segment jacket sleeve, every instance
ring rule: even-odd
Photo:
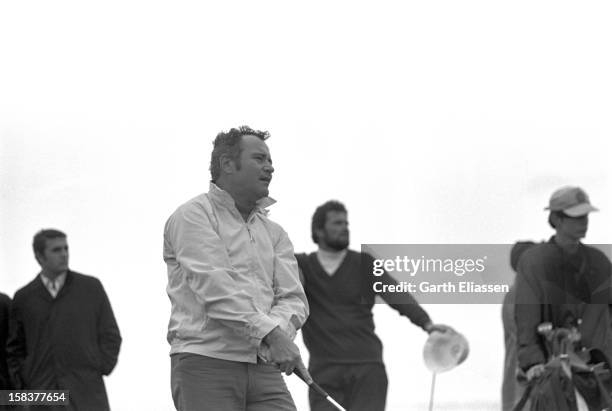
[[[165,246],[171,250],[172,257],[165,253],[165,259],[175,258],[186,278],[186,282],[203,305],[208,317],[215,319],[246,338],[255,346],[259,346],[263,337],[279,324],[257,308],[252,297],[238,286],[231,276],[235,274],[226,247],[213,227],[210,214],[192,203],[187,207],[181,207],[169,219],[165,228]]]
[[[9,374],[12,384],[15,389],[25,389],[26,387],[21,374],[27,353],[24,329],[21,312],[19,308],[19,299],[16,295],[11,306],[9,317],[9,331],[6,345],[7,363]]]
[[[533,258],[526,255],[520,260],[517,272],[515,294],[515,312],[514,312],[517,334],[517,352],[519,367],[525,371],[534,365],[546,363],[546,358],[545,353],[541,344],[541,338],[537,332],[538,327],[542,321],[543,295],[540,285],[536,278],[536,274],[545,268]]]
[[[274,247],[275,254],[274,259],[273,288],[274,286],[274,302],[270,312],[270,318],[279,323],[281,328],[293,339],[297,331],[305,322],[309,314],[309,306],[299,276],[299,271],[292,244],[285,231],[280,228],[280,236]]]
[[[400,304],[394,300],[386,293],[379,293],[380,297],[392,308],[399,312],[399,314],[406,317],[414,324],[425,330],[425,326],[431,322],[430,317],[411,294],[406,292],[402,294],[402,300]],[[362,256],[362,262],[365,262],[364,268],[368,268],[362,273],[369,278],[368,284],[371,290],[374,282],[373,267],[374,261],[373,257],[365,253]],[[380,281],[384,285],[397,285],[397,281],[390,275],[385,270],[379,278],[378,276],[376,281]]]
[[[100,350],[101,364],[101,374],[106,375],[111,373],[117,362],[122,340],[118,326],[108,297],[101,283],[98,281],[100,297],[100,308],[97,323],[97,329],[98,345]]]

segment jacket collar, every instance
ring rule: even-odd
[[[236,208],[234,200],[229,193],[222,189],[218,187],[215,183],[211,181],[209,186],[209,190],[208,194],[214,201],[219,203],[229,208]],[[277,201],[270,197],[264,197],[256,201],[255,210],[254,208],[253,213],[258,212],[267,215],[269,211],[265,209]]]
[[[50,294],[44,284],[42,279],[42,275],[39,273],[34,280],[34,287],[37,293],[44,298],[51,301],[54,299]],[[58,294],[55,298],[56,299],[68,292],[74,277],[73,273],[68,268],[66,275],[64,283]]]
[[[554,235],[549,238],[548,243],[555,245],[561,252],[565,253],[564,249],[556,242],[555,235]],[[578,247],[577,249],[581,251],[584,249],[584,245],[580,240],[578,243]]]

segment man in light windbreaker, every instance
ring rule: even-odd
[[[178,411],[205,410],[224,411],[295,410],[295,406],[281,375],[281,371],[289,375],[296,368],[307,375],[297,347],[292,340],[308,316],[308,304],[300,281],[292,244],[284,230],[277,224],[268,219],[266,208],[276,202],[268,197],[268,189],[274,170],[269,150],[265,142],[270,133],[240,127],[217,135],[211,157],[210,171],[212,179],[208,192],[195,197],[179,207],[168,219],[164,233],[164,257],[168,271],[168,293],[172,306],[167,338],[171,346],[171,386],[174,403]]]

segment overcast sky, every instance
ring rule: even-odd
[[[110,298],[124,338],[118,366],[106,383],[114,410],[171,410],[168,349],[165,337],[170,305],[165,293],[166,271],[161,252],[163,223],[176,206],[207,189],[210,152],[216,132],[244,124],[272,132],[268,143],[276,169],[270,194],[279,202],[271,207],[271,218],[284,225],[298,252],[315,250],[310,238],[310,218],[316,206],[332,197],[347,203],[354,249],[362,243],[511,243],[519,239],[541,240],[551,235],[544,210],[551,192],[564,184],[582,185],[601,212],[593,215],[586,243],[610,243],[612,221],[610,148],[612,101],[612,6],[607,2],[460,1],[410,2],[382,1],[313,1],[302,3],[274,1],[174,2],[162,1],[42,2],[4,2],[0,7],[0,290],[11,295],[39,272],[31,251],[31,236],[42,227],[55,227],[67,232],[71,251],[71,269],[100,277]],[[438,379],[437,401],[445,409],[489,409],[498,403],[503,349],[499,306],[425,306],[435,320],[448,323],[466,334],[473,348],[467,363]],[[420,357],[426,335],[386,307],[376,307],[376,318],[391,382],[388,409],[415,409],[428,403],[429,377]],[[292,377],[287,380],[300,410],[307,409],[303,385]]]

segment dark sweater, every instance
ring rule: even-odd
[[[76,409],[93,410],[107,410],[108,406],[102,375],[109,374],[116,364],[121,338],[109,301],[100,281],[96,278],[68,271],[65,283],[56,298],[52,298],[38,276],[24,287],[16,292],[11,309],[9,339],[7,346],[9,369],[18,389],[70,389],[71,402]]]
[[[376,295],[373,290],[372,257],[368,255],[349,250],[341,264],[333,275],[328,275],[320,265],[316,253],[295,255],[304,277],[304,286],[310,309],[310,315],[302,329],[304,342],[310,353],[311,368],[320,364],[337,363],[382,363],[382,343],[375,333],[372,310]],[[415,324],[423,328],[430,320],[427,314],[412,297],[408,297],[410,304],[389,304],[401,314],[407,317]],[[394,279],[385,272],[382,276],[375,279],[386,284],[396,283]]]

